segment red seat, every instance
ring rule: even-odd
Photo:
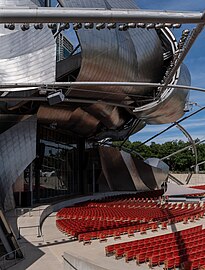
[[[115,255],[115,259],[119,259],[119,258],[123,257],[124,253],[124,248],[118,248],[117,250],[116,248]]]
[[[160,256],[158,255],[154,256],[152,256],[149,261],[149,265],[152,269],[152,267],[160,264]]]
[[[125,261],[128,262],[131,260],[133,260],[136,256],[136,251],[134,250],[129,250],[131,251],[127,251],[125,254]]]
[[[144,253],[140,253],[136,255],[136,262],[139,266],[139,264],[145,262],[146,260],[146,252],[142,252]]]
[[[174,258],[170,258],[170,259],[165,260],[164,265],[165,263],[165,268],[163,269],[167,270],[171,269],[175,267],[175,262]]]

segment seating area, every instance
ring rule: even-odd
[[[200,185],[196,186],[191,186],[191,188],[203,190],[205,190],[205,185]]]
[[[77,239],[85,245],[90,244],[96,239],[100,242],[106,242],[108,237],[112,237],[112,244],[105,246],[105,252],[107,257],[111,257],[117,260],[124,260],[125,264],[134,261],[130,264],[136,263],[136,267],[146,263],[146,267],[152,268],[156,266],[161,266],[164,270],[173,269],[181,269],[188,270],[205,269],[205,229],[200,225],[186,229],[186,223],[193,224],[205,216],[205,206],[203,202],[197,203],[174,203],[165,201],[161,199],[161,194],[159,197],[151,196],[147,198],[142,197],[138,194],[109,197],[99,200],[88,201],[84,203],[79,203],[72,207],[64,208],[59,211],[56,216],[56,224],[59,230],[71,237]],[[168,226],[180,222],[180,226],[184,226],[185,228],[180,227],[180,231],[170,233],[170,229],[164,234],[163,230],[167,230]],[[144,233],[152,237],[143,237]],[[141,234],[140,239],[136,240],[136,237]]]
[[[97,201],[91,201],[71,207],[61,209],[57,214],[56,224],[59,230],[66,234],[86,243],[94,239],[98,239],[105,242],[107,237],[113,237],[117,239],[121,237],[121,235],[126,234],[130,237],[136,233],[145,234],[147,230],[157,231],[159,228],[166,229],[168,224],[176,223],[181,221],[185,224],[189,222],[193,222],[203,216],[205,211],[204,206],[199,204],[173,203],[162,202],[158,199],[138,198],[139,194],[122,196],[124,198],[109,198]]]
[[[164,235],[156,236],[149,238],[142,239],[129,242],[124,242],[107,246],[105,248],[106,256],[110,256],[114,255],[116,259],[124,258],[126,263],[132,260],[136,260],[136,264],[139,265],[143,263],[148,263],[149,267],[151,268],[158,265],[164,264],[164,268],[165,270],[178,268],[183,269],[188,269],[192,270],[201,268],[202,269],[205,265],[205,231],[202,227],[202,225],[194,227],[173,233],[171,233]]]

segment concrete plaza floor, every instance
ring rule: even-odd
[[[22,270],[26,269],[37,270],[42,270],[46,269],[51,270],[59,270],[64,269],[63,264],[64,260],[62,256],[65,252],[77,257],[82,258],[91,263],[110,270],[121,270],[128,269],[132,270],[137,269],[146,270],[151,269],[145,264],[137,266],[135,261],[125,262],[124,258],[117,260],[113,256],[107,257],[105,255],[105,246],[110,244],[150,237],[188,228],[202,224],[205,225],[205,220],[204,218],[192,223],[185,224],[179,223],[168,226],[168,230],[161,230],[159,227],[158,232],[147,231],[147,235],[140,235],[140,233],[135,233],[135,237],[130,237],[129,239],[127,235],[123,235],[121,239],[115,241],[112,237],[108,238],[108,241],[100,243],[99,240],[93,240],[91,245],[83,245],[83,242],[74,241],[70,238],[58,230],[55,224],[56,216],[56,212],[47,217],[42,226],[42,236],[39,237],[38,232],[38,227],[32,227],[34,226],[38,226],[41,213],[46,206],[42,206],[32,210],[30,213],[21,214],[17,219],[14,211],[10,212],[8,216],[9,220],[11,223],[16,234],[18,235],[17,227],[21,227],[20,233],[22,238],[18,240],[20,247],[23,247],[25,254],[25,259],[9,269],[16,270]],[[155,267],[156,270],[163,269],[163,265],[159,267]]]

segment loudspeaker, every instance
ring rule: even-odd
[[[55,93],[54,93],[47,96],[47,98],[49,105],[54,105],[59,103],[63,101],[64,101],[65,97],[63,93],[60,91]]]

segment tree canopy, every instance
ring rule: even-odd
[[[162,158],[167,156],[172,153],[177,151],[190,145],[188,149],[173,156],[164,160],[164,162],[168,164],[170,168],[170,171],[179,172],[184,172],[193,171],[192,165],[195,165],[196,159],[193,153],[192,148],[189,142],[185,142],[181,140],[174,140],[176,141],[171,141],[160,144],[153,142],[149,145],[142,144],[142,146],[140,141],[133,142],[127,141],[123,144],[124,147],[131,150],[135,150],[138,153],[145,159],[151,157]],[[198,159],[198,163],[205,161],[205,144],[198,144],[197,147]],[[119,147],[121,146],[122,142],[114,142],[113,145]],[[205,164],[200,165],[200,171],[205,171]],[[133,156],[137,154],[133,152]]]

